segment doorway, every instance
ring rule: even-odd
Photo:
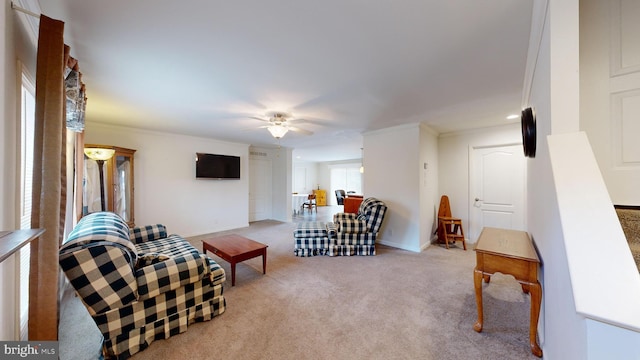
[[[475,243],[483,227],[494,227],[518,230],[525,230],[525,219],[526,163],[521,144],[515,145],[504,145],[485,147],[470,147],[470,193],[469,214],[470,218],[469,233],[469,240]]]
[[[250,159],[249,164],[249,214],[249,220],[250,222],[268,219],[272,218],[272,162],[268,159]]]

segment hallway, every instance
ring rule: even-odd
[[[309,221],[314,221],[329,222],[333,221],[333,215],[343,211],[343,205],[330,205],[328,206],[319,206],[312,211],[306,210],[298,212],[292,216],[292,222],[296,223],[300,222]]]

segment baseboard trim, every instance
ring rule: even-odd
[[[388,241],[383,240],[375,242],[378,244],[396,248],[409,251],[416,252],[421,252],[421,250],[410,247],[408,247],[403,244],[398,243],[389,241]]]

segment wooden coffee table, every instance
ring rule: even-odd
[[[239,235],[232,234],[209,239],[203,241],[203,252],[209,251],[231,264],[232,286],[235,286],[235,275],[236,263],[260,256],[263,258],[263,274],[266,274],[267,249],[267,245],[257,242]]]

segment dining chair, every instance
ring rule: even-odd
[[[337,201],[337,205],[344,205],[344,199],[346,195],[346,194],[344,190],[335,190],[336,197]]]
[[[316,214],[317,213],[316,196],[315,194],[309,194],[307,200],[302,204],[303,209],[308,208],[311,213],[315,207],[316,210]]]

